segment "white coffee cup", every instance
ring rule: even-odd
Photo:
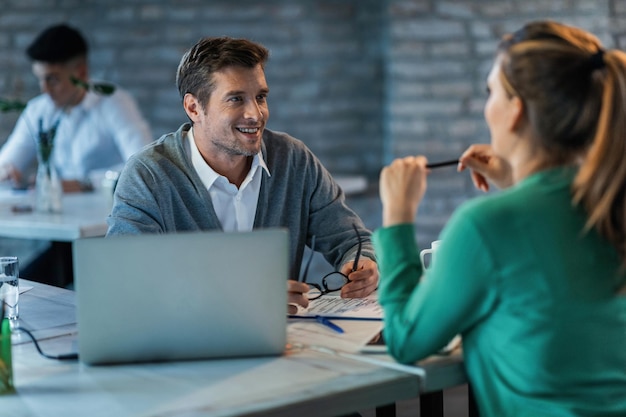
[[[437,249],[440,245],[442,241],[440,240],[436,240],[431,243],[431,247],[427,249],[422,250],[420,253],[420,259],[422,264],[425,269],[427,269],[432,266],[433,263],[435,258],[435,253]],[[425,260],[429,257],[430,259],[428,263],[428,268],[426,265]]]

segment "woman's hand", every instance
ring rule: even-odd
[[[422,156],[414,156],[397,159],[388,166],[383,169],[380,176],[380,196],[383,207],[383,227],[404,223],[413,223],[417,212],[418,207],[425,193],[427,185],[426,178],[428,171],[426,167],[427,159]]]
[[[512,169],[508,162],[495,154],[491,145],[487,144],[476,144],[469,147],[461,156],[459,161],[458,172],[462,171],[468,168],[471,170],[471,177],[475,187],[485,192],[489,191],[489,182],[491,182],[500,189],[510,187],[513,183]]]

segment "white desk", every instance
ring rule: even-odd
[[[415,375],[334,355],[305,350],[279,357],[99,367],[91,367],[75,362],[61,362],[41,357],[23,334],[13,347],[14,377],[17,394],[0,398],[0,414],[24,417],[75,416],[106,417],[145,416],[332,416],[392,403],[417,396],[420,380]],[[76,333],[73,292],[24,280],[21,284],[35,286],[20,297],[20,313],[23,326],[32,330],[41,342],[42,349],[52,355],[76,350]],[[173,333],[164,337],[176,337]]]
[[[91,367],[75,362],[61,362],[41,357],[25,335],[17,336],[13,346],[14,378],[17,394],[0,397],[1,414],[24,417],[88,416],[92,417],[161,416],[330,416],[383,406],[415,397],[428,391],[451,387],[465,382],[461,356],[428,359],[425,363],[426,378],[362,361],[317,351],[303,350],[279,357],[202,361],[99,367]],[[74,292],[55,287],[23,280],[21,285],[33,285],[33,289],[23,294],[20,299],[21,324],[34,332],[45,352],[51,354],[75,352],[77,341]],[[165,337],[176,337],[175,332]]]
[[[17,204],[27,204],[34,208],[35,194],[33,190],[14,192],[5,188],[0,190],[0,236],[4,237],[46,240],[64,242],[70,242],[78,238],[87,237],[103,236],[107,229],[106,220],[111,208],[111,203],[102,192],[74,193],[63,195],[63,208],[61,213],[39,213],[35,211],[22,213],[13,212],[12,207]]]

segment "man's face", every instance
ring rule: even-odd
[[[260,152],[262,135],[269,116],[269,111],[267,103],[268,88],[262,67],[259,65],[254,68],[235,66],[225,68],[213,74],[214,89],[204,109],[198,105],[198,112],[189,115],[194,122],[194,135],[198,147],[203,155],[207,152],[211,155],[219,154],[223,156],[252,156]]]
[[[80,64],[75,63],[59,64],[55,64],[36,61],[32,65],[32,70],[39,83],[40,89],[42,93],[48,94],[57,107],[64,108],[78,104],[82,98],[84,91],[81,87],[76,86],[71,82],[72,77],[83,79],[80,68]]]

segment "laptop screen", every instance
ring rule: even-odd
[[[168,234],[151,234],[75,240],[73,247],[80,361],[89,364],[100,364],[201,359],[248,356],[277,355],[283,353],[285,342],[287,305],[286,282],[288,275],[288,233],[282,229],[266,229],[249,232],[203,232]]]

